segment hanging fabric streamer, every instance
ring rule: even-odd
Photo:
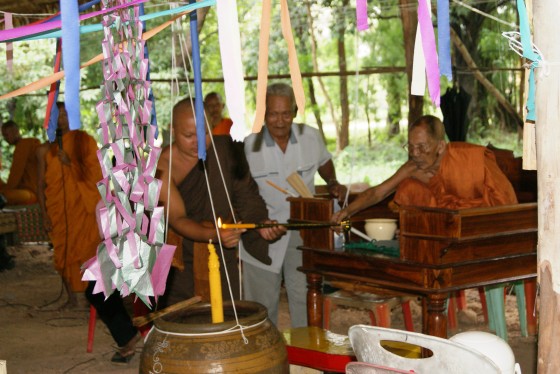
[[[7,71],[9,76],[11,77],[13,73],[13,43],[7,43],[6,46],[6,53]],[[12,14],[13,13],[6,12],[5,11],[4,16],[5,30],[9,30],[13,29]]]
[[[74,130],[81,128],[80,119],[80,98],[79,94],[80,82],[80,44],[78,1],[67,1],[61,0],[60,4],[62,23],[62,41],[63,45],[62,54],[63,63],[66,74],[65,89],[65,106],[68,116],[70,129]]]
[[[47,136],[50,142],[54,141],[56,137],[56,132],[58,116],[59,112],[58,108],[55,104],[58,99],[60,85],[60,81],[56,81],[51,84],[50,89],[48,95],[47,108],[44,123],[44,127],[47,131]],[[62,54],[61,47],[62,41],[58,38],[56,45],[56,52],[55,59],[54,72],[56,73],[60,71],[61,59]]]
[[[229,115],[233,122],[233,125],[230,130],[230,134],[233,140],[242,141],[245,135],[245,118],[246,114],[245,99],[245,84],[243,76],[243,67],[241,55],[241,46],[237,7],[237,0],[231,0],[229,1],[219,1],[216,5],[218,20],[219,42],[224,80],[226,103]]]
[[[356,10],[357,30],[360,31],[364,31],[368,29],[369,27],[368,23],[367,0],[356,0]]]
[[[534,70],[537,65],[538,67],[538,62],[541,58],[538,54],[533,51],[532,41],[528,18],[524,0],[517,0],[517,6],[520,22],[520,28],[521,42],[523,49],[523,56],[532,62],[531,65],[529,77],[529,88],[527,102],[527,120],[536,121],[535,100],[535,85]]]
[[[194,80],[195,96],[197,99],[195,102],[195,112],[196,126],[198,145],[198,155],[199,159],[204,160],[206,159],[206,130],[204,112],[204,108],[201,78],[201,64],[197,25],[197,12],[193,11],[190,15],[190,25],[191,47]],[[190,4],[196,3],[196,0],[190,0]]]
[[[252,129],[252,133],[259,133],[264,122],[264,117],[266,109],[266,93],[268,78],[268,47],[270,31],[271,15],[271,0],[263,0],[262,5],[261,28],[259,43],[259,55],[258,70],[257,93],[256,111],[255,118]],[[288,51],[290,74],[292,81],[292,86],[298,111],[300,114],[304,113],[305,107],[305,98],[300,70],[292,34],[287,0],[281,0],[281,24],[283,36],[287,43]]]
[[[426,73],[425,75],[426,66],[423,48],[422,47],[422,40],[420,27],[417,27],[415,38],[414,50],[413,63],[412,75],[411,88],[411,95],[424,96],[426,88]]]
[[[438,37],[438,53],[440,74],[447,77],[448,81],[452,82],[452,69],[450,45],[450,34],[449,11],[449,0],[437,0],[437,15]]]
[[[430,97],[435,106],[439,108],[440,102],[440,77],[437,53],[433,27],[431,19],[431,4],[430,0],[418,0],[418,18],[419,28],[421,29],[422,45],[425,59],[427,80]]]

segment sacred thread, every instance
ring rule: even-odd
[[[214,245],[210,242],[208,245],[209,255],[208,262],[209,274],[210,296],[212,319],[212,323],[220,323],[224,321],[221,283],[219,258],[218,257]]]

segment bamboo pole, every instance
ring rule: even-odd
[[[558,146],[560,138],[560,51],[557,38],[560,32],[560,2],[556,0],[533,0],[534,28],[534,41],[549,64],[546,70],[542,67],[535,70],[536,84],[536,135],[538,175],[538,264],[537,269],[540,292],[539,326],[537,372],[541,374],[553,374],[560,373],[560,358],[558,351],[560,340],[560,263],[560,203],[560,194],[560,157],[558,153]]]

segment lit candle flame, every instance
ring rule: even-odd
[[[217,223],[217,227],[219,228],[222,228],[222,222],[220,217],[218,217]]]

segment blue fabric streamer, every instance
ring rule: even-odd
[[[202,97],[201,70],[200,52],[197,25],[197,12],[192,12],[190,15],[190,31],[191,39],[194,82],[195,94],[196,99],[195,102],[195,110],[196,126],[198,146],[198,155],[199,159],[206,160],[206,136],[204,116],[204,109]],[[190,0],[192,5],[196,0]]]
[[[69,124],[71,130],[75,130],[81,128],[80,119],[80,97],[79,93],[80,83],[80,48],[79,17],[78,4],[77,0],[61,0],[60,2],[62,29],[62,56],[66,79],[65,84],[65,107],[68,114]]]
[[[51,110],[50,115],[47,131],[47,135],[48,139],[51,143],[55,141],[56,137],[56,130],[58,126],[58,121],[59,111],[58,107],[56,103],[58,99],[59,91],[60,81],[57,81],[54,99]]]
[[[449,10],[449,0],[437,0],[437,14],[438,36],[438,56],[440,71],[440,76],[446,76],[449,81],[452,81],[452,68],[450,46],[450,33]]]
[[[152,13],[139,17],[140,21],[148,21],[163,16],[174,15],[179,13],[215,5],[216,0],[204,0],[199,2],[172,9]],[[63,33],[59,30],[48,32],[28,37],[16,38],[3,41],[6,42],[11,42],[29,40],[38,40],[52,38],[60,38]],[[86,25],[80,26],[79,30],[80,34],[85,34],[93,32],[102,31],[104,26],[100,23],[98,24]]]
[[[523,57],[524,57],[532,61],[532,62],[529,74],[529,85],[527,102],[526,107],[528,112],[526,118],[527,120],[536,121],[535,94],[536,90],[535,83],[534,70],[537,65],[539,60],[541,59],[539,55],[533,51],[531,36],[528,18],[524,1],[522,0],[517,0],[517,6],[520,23],[520,32],[521,42],[523,49]]]
[[[149,89],[148,100],[152,102],[151,117],[150,125],[155,126],[155,131],[154,135],[156,139],[158,136],[158,132],[156,112],[155,99],[151,85],[150,85]],[[148,63],[148,67],[146,76],[146,80],[149,81],[150,79],[150,68],[151,64],[149,58],[149,54],[148,43],[146,40],[144,47],[144,56]],[[144,5],[142,2],[139,6],[139,16],[141,17],[145,14],[144,9]],[[142,26],[144,32],[146,29],[146,22],[142,20]]]

